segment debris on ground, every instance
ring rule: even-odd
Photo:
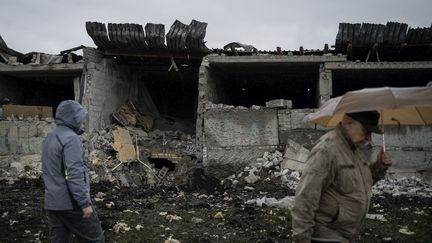
[[[292,137],[287,140],[285,148],[265,152],[253,163],[231,172],[224,179],[210,176],[207,168],[197,166],[195,136],[180,131],[158,130],[156,125],[141,117],[131,104],[127,104],[113,115],[120,125],[111,125],[86,136],[87,155],[92,185],[91,195],[107,239],[111,242],[156,242],[291,242],[292,234],[290,211],[292,207],[296,188],[299,182],[302,169],[311,145]],[[355,242],[431,242],[432,236],[430,231],[432,208],[432,188],[417,177],[393,178],[389,177],[374,184],[370,210]],[[49,230],[45,214],[40,208],[43,203],[43,184],[40,178],[40,155],[7,157],[7,170],[0,166],[0,213],[1,217],[0,228],[5,229],[0,237],[0,241],[33,242],[43,242],[48,240]]]
[[[225,179],[224,183],[215,183],[207,188],[217,188],[210,192],[199,188],[190,189],[179,184],[172,186],[161,185],[157,188],[121,187],[107,181],[92,184],[92,196],[94,205],[101,220],[106,239],[113,242],[134,242],[138,239],[144,242],[164,242],[169,238],[184,242],[290,242],[292,234],[289,209],[295,192],[290,183],[280,179],[278,165],[273,165],[268,168],[261,167],[256,173],[260,178],[251,186],[244,179],[253,167],[245,168],[235,174],[235,178],[239,179],[237,184],[231,184],[231,179]],[[425,193],[432,188],[417,178],[405,178],[400,181],[393,179],[386,179],[377,184],[374,189],[378,193],[373,195],[369,212],[355,241],[360,242],[430,242],[432,238],[430,227],[432,223],[432,198]],[[3,196],[0,200],[0,228],[5,229],[0,237],[0,242],[6,241],[29,242],[37,239],[43,242],[48,240],[48,226],[44,212],[39,209],[43,199],[43,185],[37,180],[27,180],[21,179],[10,185],[6,183],[0,183],[0,190]],[[417,187],[416,193],[407,193],[393,194],[396,184],[399,192],[407,192]],[[23,233],[27,230],[38,233],[38,236]],[[275,152],[266,153],[266,156],[274,156]],[[295,170],[284,175],[296,173]]]
[[[113,227],[113,230],[116,234],[121,233],[125,233],[131,230],[131,229],[127,224],[122,222],[120,222],[116,223]]]

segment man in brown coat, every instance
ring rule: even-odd
[[[393,164],[388,153],[381,151],[375,163],[370,163],[361,149],[371,140],[371,133],[383,133],[378,127],[379,112],[373,111],[365,112],[349,113],[345,114],[342,121],[337,127],[320,138],[308,157],[296,194],[292,215],[293,237],[295,242],[351,242],[359,230],[361,224],[367,213],[371,196],[371,190],[373,183],[384,176],[386,169]]]

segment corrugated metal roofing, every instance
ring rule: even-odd
[[[386,25],[365,23],[361,24],[340,23],[336,39],[336,49],[342,48],[344,46],[349,43],[355,45],[365,45],[377,43],[380,44],[396,45],[404,43],[409,44],[430,44],[432,41],[432,28],[408,28],[408,25],[404,23],[388,22]]]
[[[398,61],[402,60],[411,61],[417,61],[432,60],[431,46],[432,42],[432,27],[420,28],[410,28],[406,23],[388,22],[386,25],[365,23],[361,24],[340,23],[338,33],[337,33],[334,53],[346,54],[349,60],[374,61]]]
[[[207,52],[208,50],[204,43],[204,39],[206,31],[207,23],[205,23],[194,20],[188,25],[182,23],[176,20],[166,35],[164,25],[149,23],[145,25],[145,32],[141,25],[137,24],[124,24],[108,23],[108,30],[105,24],[97,22],[86,22],[86,28],[87,32],[98,48],[105,50],[134,50],[138,51],[153,50],[163,50],[165,49],[179,51],[194,51]]]

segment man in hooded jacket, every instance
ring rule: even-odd
[[[72,233],[75,235],[80,242],[104,242],[104,236],[100,222],[95,211],[92,206],[90,195],[90,187],[88,174],[84,159],[83,145],[79,137],[83,132],[80,128],[81,124],[87,115],[87,111],[78,102],[71,100],[65,100],[58,105],[55,118],[56,128],[51,131],[44,140],[42,146],[42,175],[45,186],[45,194],[44,207],[47,211],[50,230],[50,238],[52,242],[69,242]]]

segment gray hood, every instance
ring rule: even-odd
[[[68,127],[75,131],[77,134],[81,134],[84,131],[80,130],[80,125],[87,115],[87,110],[83,107],[77,102],[73,100],[66,100],[61,102],[57,108],[56,113],[55,120],[57,125],[63,125]]]

